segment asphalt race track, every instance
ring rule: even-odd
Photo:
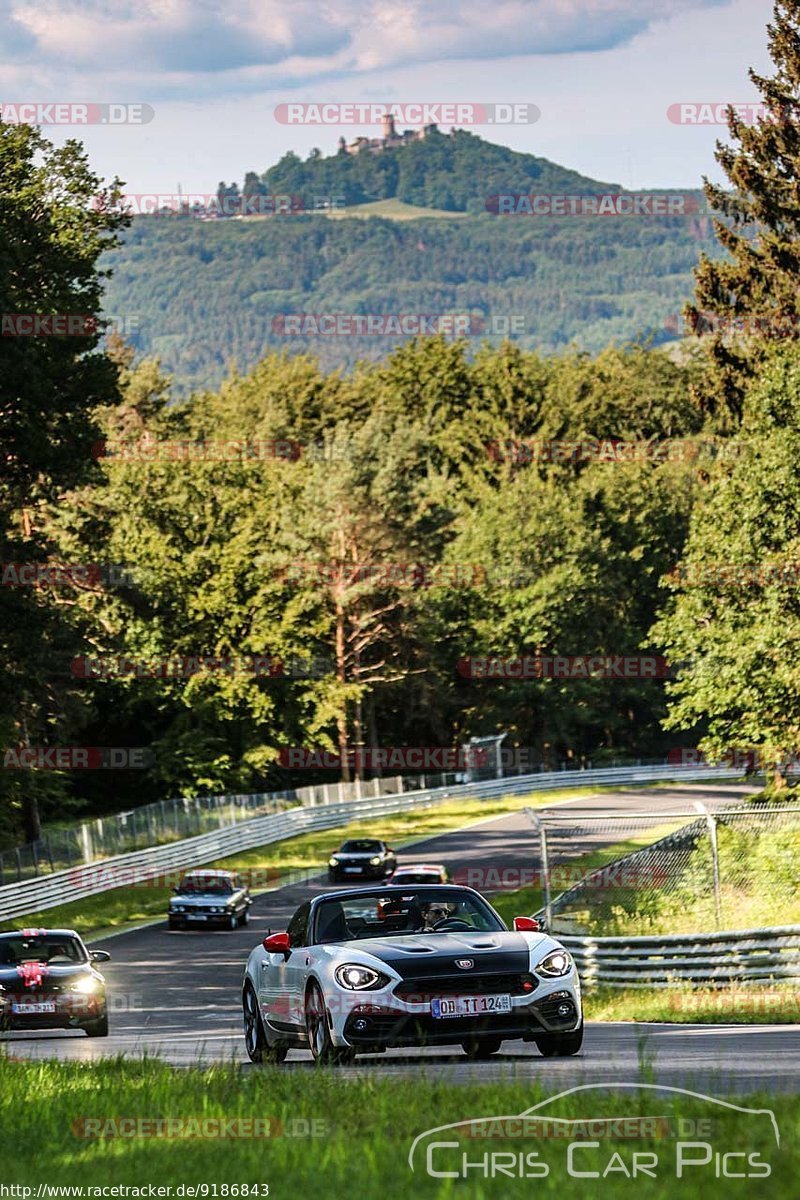
[[[0,1038],[8,1058],[59,1058],[84,1061],[111,1055],[157,1055],[178,1066],[229,1060],[256,1071],[246,1058],[241,1030],[240,987],[247,954],[268,929],[281,930],[304,897],[329,887],[323,879],[266,893],[255,899],[249,928],[227,931],[169,932],[165,920],[94,944],[111,952],[114,960],[105,968],[111,1006],[111,1035],[106,1039],[89,1039],[81,1032],[10,1033]],[[570,1059],[544,1061],[533,1045],[509,1041],[491,1061],[474,1063],[453,1050],[397,1051],[358,1058],[354,1066],[336,1069],[343,1075],[380,1074],[399,1077],[424,1073],[453,1081],[546,1077],[548,1085],[637,1080],[644,1060],[659,1083],[740,1092],[761,1088],[771,1091],[797,1091],[800,1078],[800,1026],[673,1025],[588,1022],[582,1054]],[[558,811],[570,820],[569,837],[555,838],[551,866],[606,841],[616,841],[630,833],[629,823],[620,828],[579,823],[583,814],[681,811],[699,798],[711,809],[737,803],[751,788],[738,784],[710,786],[688,785],[608,793],[558,802]],[[519,812],[421,842],[399,854],[400,861],[445,861],[454,872],[469,866],[539,868],[538,837],[525,814]],[[284,1069],[313,1070],[310,1052],[291,1051]]]

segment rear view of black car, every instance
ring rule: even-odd
[[[24,930],[0,935],[0,1030],[83,1029],[90,1037],[103,1037],[108,1035],[108,1016],[105,980],[92,964],[111,958],[107,951],[89,951],[76,932],[69,930]]]
[[[382,880],[395,870],[397,862],[394,850],[383,841],[372,839],[351,839],[343,843],[339,850],[330,857],[328,865],[328,877],[330,882],[361,879]]]

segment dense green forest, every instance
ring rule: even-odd
[[[106,312],[150,315],[138,348],[92,328],[72,337],[4,337],[0,378],[0,688],[0,842],[34,838],[42,821],[183,794],[280,788],[332,775],[286,766],[292,748],[449,747],[500,731],[542,765],[664,755],[672,746],[699,745],[712,756],[753,749],[781,786],[788,756],[800,753],[800,355],[797,343],[800,258],[800,46],[796,15],[783,15],[769,35],[779,74],[758,86],[793,119],[746,128],[731,118],[732,145],[717,152],[732,189],[705,186],[718,243],[697,262],[688,322],[707,312],[720,322],[676,357],[635,343],[588,351],[566,346],[565,323],[591,341],[646,325],[645,299],[661,321],[676,308],[701,243],[677,220],[523,222],[483,215],[405,223],[314,218],[201,222],[185,217],[126,220],[119,181],[102,188],[78,142],[57,150],[30,127],[0,125],[0,312],[96,312],[106,285]],[[500,339],[417,337],[396,346],[331,350],[263,340],[276,313],[344,306],[350,311],[536,312],[561,355]],[[464,669],[465,661],[639,656],[669,664],[667,671],[552,673],[489,679]],[[80,771],[36,759],[68,747],[132,747],[148,751],[146,769]],[[230,356],[242,370],[186,396],[186,383],[214,377]],[[732,323],[751,318],[747,333],[731,334]]]
[[[474,323],[497,345],[506,330],[523,348],[559,353],[572,344],[595,353],[610,343],[652,339],[655,345],[679,337],[680,311],[692,292],[692,273],[702,249],[715,249],[709,218],[483,216],[405,221],[282,215],[203,222],[187,217],[136,217],[121,246],[105,256],[102,264],[112,271],[104,307],[140,352],[157,356],[182,393],[191,387],[217,387],[231,369],[248,370],[272,349],[313,354],[328,370],[386,356],[399,339],[385,336],[291,336],[280,333],[280,317],[287,313],[467,313],[479,319]]]
[[[294,197],[302,211],[204,221],[178,214],[135,217],[121,245],[103,259],[111,273],[104,308],[139,352],[158,357],[179,395],[198,387],[217,387],[232,370],[246,371],[272,349],[312,354],[327,370],[382,358],[397,344],[398,337],[285,333],[284,314],[468,314],[472,321],[471,345],[485,339],[497,346],[505,335],[526,349],[561,353],[569,344],[593,352],[628,341],[671,342],[682,335],[680,311],[692,292],[692,273],[702,251],[716,248],[702,192],[685,193],[686,215],[575,216],[493,215],[486,209],[499,194],[595,195],[620,191],[619,185],[594,181],[550,162],[459,131],[377,153],[310,155],[304,162],[291,152],[261,176],[250,171],[241,188],[219,184],[234,210],[243,197],[256,206],[258,196]],[[336,207],[392,199],[421,207],[419,219],[352,218],[313,213],[327,197]],[[453,212],[453,218],[424,216],[428,209]]]

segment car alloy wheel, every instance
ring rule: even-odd
[[[248,983],[243,995],[243,1013],[245,1044],[249,1058],[255,1063],[270,1062],[278,1064],[285,1059],[288,1047],[278,1044],[270,1046],[267,1040],[254,991],[252,985]]]
[[[240,923],[243,927],[247,927],[250,923],[250,912],[249,907],[246,907],[240,919]]]
[[[236,929],[238,924],[238,919],[234,911],[229,917],[227,924],[227,928],[232,931]]]
[[[327,1011],[321,990],[316,983],[311,983],[306,996],[306,1027],[309,1046],[314,1060],[319,1064],[339,1064],[344,1065],[353,1061],[355,1053],[352,1049],[335,1047],[330,1036]]]

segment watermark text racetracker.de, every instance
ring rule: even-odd
[[[570,655],[548,655],[527,655],[505,658],[487,655],[461,658],[457,661],[456,669],[463,678],[474,681],[486,681],[548,679],[578,680],[583,679],[661,679],[670,675],[670,666],[662,655],[616,655],[612,654]]]
[[[91,770],[145,769],[152,765],[154,752],[148,747],[30,746],[7,747],[2,752],[2,767],[7,770],[53,770],[58,771]]]
[[[0,101],[0,121],[6,124],[26,124],[38,126],[69,126],[106,125],[115,127],[123,125],[143,125],[151,123],[155,116],[155,110],[150,104],[137,102],[79,103],[64,101]]]
[[[631,193],[611,191],[597,194],[541,193],[499,193],[487,197],[484,207],[489,212],[500,216],[557,217],[673,217],[694,216],[707,211],[705,199],[695,193]]]
[[[384,104],[369,102],[319,102],[284,102],[277,105],[274,111],[275,121],[280,124],[343,127],[372,125],[383,126],[389,117],[396,123],[412,126],[428,127],[442,125],[459,126],[533,124],[541,118],[541,111],[535,104],[528,102],[425,102],[413,101]]]
[[[396,313],[286,312],[273,315],[271,326],[273,334],[283,337],[381,337],[450,336],[455,337],[496,336],[505,337],[524,334],[526,330],[526,315],[522,313],[484,315],[465,313],[400,312]]]
[[[277,1138],[319,1138],[329,1136],[330,1124],[325,1118],[290,1117],[284,1120],[271,1116],[232,1117],[199,1115],[189,1116],[122,1116],[110,1115],[77,1117],[71,1124],[71,1131],[76,1138],[83,1140],[129,1139],[248,1140],[273,1140]]]

